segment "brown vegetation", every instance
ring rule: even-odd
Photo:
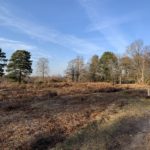
[[[58,149],[65,148],[67,146],[59,146],[58,143],[62,143],[71,136],[78,131],[82,129],[86,130],[90,124],[94,124],[95,121],[100,124],[106,122],[107,120],[111,120],[111,115],[115,115],[121,114],[120,111],[126,107],[131,104],[133,105],[139,102],[142,104],[141,99],[145,98],[147,92],[138,88],[128,85],[120,86],[122,85],[113,85],[106,83],[65,83],[48,83],[46,84],[42,83],[22,85],[13,84],[1,85],[0,96],[0,141],[1,149],[50,149],[54,147],[58,144]],[[132,131],[132,127],[135,128],[135,132],[138,130],[130,120],[133,120],[129,118],[126,119],[118,120],[122,124],[131,126],[122,131],[120,127],[111,131],[107,128],[105,128],[105,132],[109,132],[110,136],[116,141],[120,138],[120,134],[124,133],[128,134]],[[84,137],[79,144],[79,142],[71,143],[71,147],[75,146],[75,149],[80,149],[77,145],[84,144],[88,141],[82,141]],[[87,132],[91,138],[87,139],[95,138],[91,136],[97,132],[95,125],[94,126],[94,132],[91,132],[91,128]],[[111,149],[113,145],[113,141],[108,145],[106,141],[102,144],[107,144],[107,149]],[[99,134],[103,133],[100,129]],[[88,145],[88,150],[91,145]],[[149,103],[145,104],[149,106]],[[135,123],[137,120],[135,118]],[[79,138],[78,141],[81,139],[77,136]],[[113,122],[117,124],[117,122]],[[111,124],[110,127],[111,130]]]

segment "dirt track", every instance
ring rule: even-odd
[[[150,117],[146,117],[146,119],[142,120],[141,121],[137,123],[137,127],[138,125],[140,130],[133,136],[130,144],[124,148],[122,149],[125,150],[150,150]]]

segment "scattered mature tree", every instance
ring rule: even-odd
[[[137,82],[141,82],[142,79],[143,81],[142,77],[142,73],[143,61],[142,55],[143,57],[143,41],[139,40],[136,40],[127,47],[127,51],[129,55],[133,60],[133,68],[136,73],[135,76]]]
[[[66,72],[67,77],[70,78],[74,83],[74,81],[79,82],[83,73],[84,69],[84,62],[82,57],[78,56],[78,57],[72,60],[68,63],[68,66]]]
[[[118,65],[119,77],[119,81],[120,85],[123,81],[123,83],[133,82],[134,81],[133,76],[134,76],[133,71],[133,66],[132,68],[133,64],[132,66],[133,63],[131,58],[127,56],[124,56],[118,59]]]
[[[144,73],[142,73],[143,77],[141,78],[143,78],[143,82],[145,83],[149,83],[150,81],[150,46],[145,46],[144,49],[143,59],[144,59],[143,64],[143,68],[142,72]]]
[[[1,78],[4,74],[4,67],[5,67],[7,62],[6,55],[2,50],[1,48],[0,50],[0,76]]]
[[[99,57],[96,55],[94,55],[91,59],[91,61],[89,65],[89,75],[90,81],[95,81],[93,82],[98,81],[98,71]]]
[[[17,50],[17,51],[13,53],[10,60],[9,59],[9,63],[7,67],[8,77],[15,80],[16,82],[17,80],[20,84],[23,80],[23,79],[32,73],[32,69],[31,67],[32,65],[31,56],[30,52],[29,52],[25,50]]]
[[[143,41],[139,40],[137,40],[135,41],[128,46],[127,51],[130,57],[132,58],[133,62],[133,67],[132,69],[134,70],[134,74],[136,79],[136,82],[140,83],[144,83],[145,81],[146,73],[149,69],[150,65],[149,67],[149,62],[150,56],[149,58],[150,51],[150,47],[148,46],[144,46]]]
[[[67,78],[73,82],[75,81],[75,65],[74,60],[70,60],[72,61],[69,61],[68,66],[66,72],[66,74]]]
[[[118,60],[115,54],[111,52],[104,52],[100,59],[99,64],[99,74],[101,78],[101,81],[106,81],[110,82],[108,81],[113,81],[113,82],[115,81],[115,77],[117,73],[117,70]]]
[[[42,77],[44,81],[45,75],[46,77],[49,73],[49,62],[47,58],[42,58],[44,57],[40,58],[39,58],[37,62],[37,71],[38,75],[42,76]]]
[[[82,57],[78,56],[75,60],[75,78],[76,82],[80,81],[82,75],[84,70],[84,62]]]
[[[89,68],[89,64],[87,63],[88,64],[84,64],[84,66],[82,70],[81,76],[80,77],[80,81],[84,82],[88,82],[91,81],[90,76]]]

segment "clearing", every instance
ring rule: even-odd
[[[54,149],[75,150],[118,150],[122,149],[125,150],[149,150],[150,144],[150,99],[146,97],[146,91],[144,86],[130,85],[113,85],[105,83],[81,83],[77,84],[69,83],[46,83],[48,84],[30,85],[9,85],[1,86],[0,97],[0,141],[1,149],[24,149],[35,150],[33,149],[42,150]]]

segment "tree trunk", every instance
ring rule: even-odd
[[[120,74],[119,80],[119,84],[122,84],[122,78]]]
[[[147,91],[147,96],[150,97],[150,88],[148,88]]]
[[[142,72],[141,81],[143,84],[145,79],[144,78],[145,64],[145,61],[143,59],[142,64]]]
[[[45,76],[44,75],[44,71],[42,76],[43,80],[44,81]]]
[[[19,85],[21,83],[22,79],[21,69],[19,72]]]

